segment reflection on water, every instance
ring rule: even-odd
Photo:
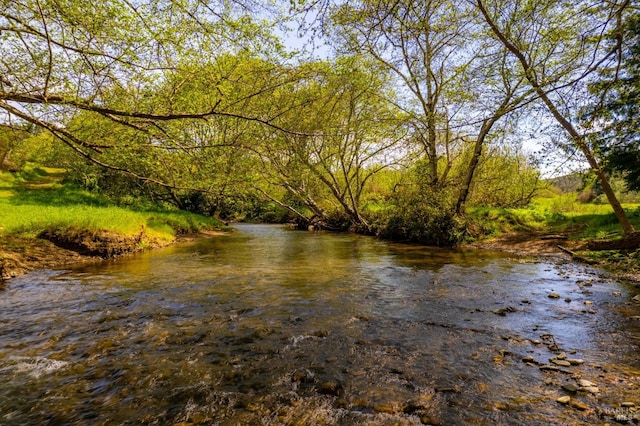
[[[447,250],[389,243],[361,236],[298,232],[275,226],[241,225],[239,231],[100,265],[85,266],[71,271],[41,271],[11,281],[0,294],[0,424],[417,424],[597,424],[608,419],[607,413],[619,413],[621,401],[640,405],[640,322],[628,319],[640,310],[631,300],[637,289],[601,277],[581,266],[524,261],[489,252]],[[585,406],[564,406],[555,400],[566,393],[561,387],[582,378],[596,382],[599,391],[570,394]],[[561,352],[586,363],[556,370],[540,369]],[[560,300],[547,297],[552,290],[561,294]]]

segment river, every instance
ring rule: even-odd
[[[640,420],[640,320],[640,303],[632,299],[640,290],[631,283],[618,282],[597,269],[571,263],[523,258],[488,251],[443,249],[392,243],[357,235],[294,231],[281,226],[238,225],[235,232],[185,243],[112,261],[60,270],[43,270],[10,280],[0,293],[0,425],[90,425],[163,424],[270,425],[402,425],[425,424],[456,425],[588,425]],[[556,402],[565,395],[571,402]]]

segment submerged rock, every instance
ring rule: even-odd
[[[317,388],[318,393],[326,395],[337,396],[341,395],[343,392],[343,386],[337,381],[333,380],[329,380],[319,384]]]

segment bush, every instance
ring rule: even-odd
[[[395,208],[387,210],[379,214],[375,221],[376,234],[384,238],[413,242],[429,245],[442,246],[453,246],[464,241],[469,236],[467,219],[455,214],[454,209],[444,201],[447,197],[437,196],[440,194],[421,194],[413,193],[396,200]]]

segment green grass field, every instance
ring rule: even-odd
[[[582,203],[577,200],[577,193],[566,193],[553,196],[535,198],[527,207],[519,208],[469,208],[470,215],[485,224],[494,235],[503,232],[518,231],[559,232],[569,234],[572,238],[581,239],[608,238],[621,236],[621,229],[610,205],[606,204]],[[640,230],[640,204],[622,204],[626,212],[635,228]]]
[[[55,169],[39,168],[17,176],[9,173],[0,173],[0,235],[9,235],[27,237],[34,237],[46,229],[73,229],[93,232],[104,231],[125,235],[139,235],[143,229],[148,238],[170,241],[175,238],[176,233],[195,232],[205,229],[220,229],[225,227],[215,219],[185,212],[158,208],[153,210],[134,210],[113,206],[107,199],[67,184],[62,184],[62,170]]]

